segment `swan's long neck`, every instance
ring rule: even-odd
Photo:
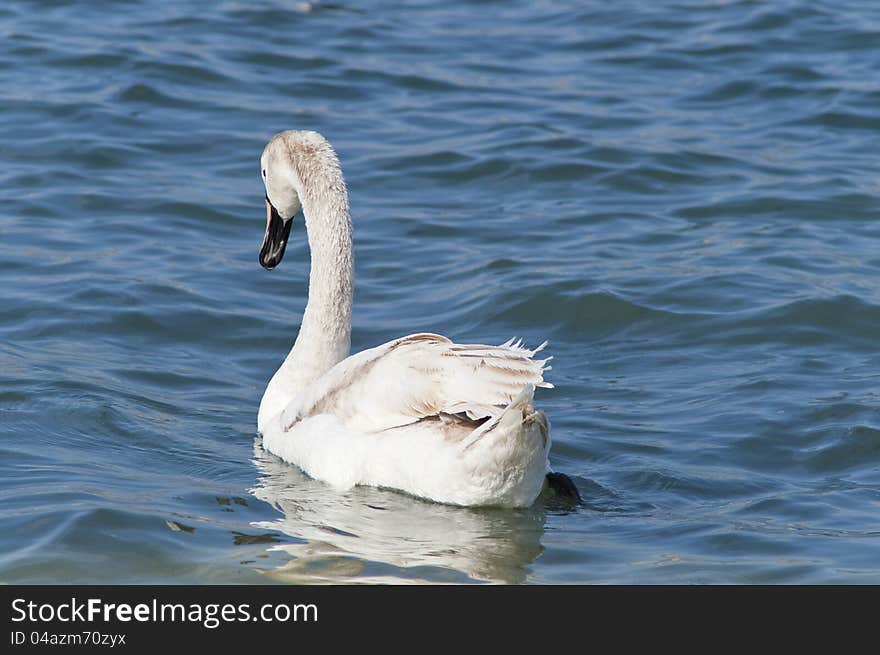
[[[352,225],[346,187],[335,154],[326,159],[318,156],[306,157],[291,177],[291,181],[302,203],[311,256],[308,299],[297,338],[289,354],[268,385],[261,404],[258,419],[258,428],[261,432],[266,422],[284,409],[297,395],[349,354],[353,289]]]
[[[302,189],[301,196],[311,256],[308,300],[297,339],[284,365],[310,371],[316,379],[349,354],[350,345],[353,281],[352,229],[346,189],[339,175],[339,185],[331,184],[323,188]]]

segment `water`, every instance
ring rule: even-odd
[[[880,7],[871,2],[409,2],[401,7],[375,2],[130,2],[5,2],[0,10],[0,575],[2,582],[175,582],[880,583],[880,291],[880,77]],[[265,218],[258,158],[268,137],[286,128],[321,130],[336,146],[349,182],[355,222],[357,284],[353,340],[355,351],[415,331],[437,331],[463,341],[550,340],[556,390],[539,390],[538,401],[553,422],[553,466],[575,479],[585,506],[572,510],[543,503],[523,511],[457,509],[369,488],[338,493],[262,452],[255,434],[256,411],[266,382],[292,343],[305,301],[308,255],[300,220],[282,266],[269,274],[256,263]]]

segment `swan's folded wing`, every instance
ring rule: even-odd
[[[531,351],[512,340],[499,346],[456,344],[441,335],[422,333],[404,337],[354,355],[342,361],[321,377],[313,387],[298,397],[282,414],[282,425],[286,431],[303,419],[322,414],[332,414],[353,430],[372,432],[385,430],[443,414],[465,416],[473,421],[496,416],[527,385],[553,387],[542,378],[549,358],[537,360],[533,357],[545,344]]]

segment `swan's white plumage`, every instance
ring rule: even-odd
[[[497,346],[455,344],[441,335],[422,333],[401,338],[351,356],[340,362],[287,405],[281,416],[282,427],[288,431],[300,420],[327,413],[334,415],[351,431],[376,432],[407,425],[432,416],[464,413],[471,419],[494,417],[527,385],[551,387],[542,377],[545,361],[531,359],[535,352],[510,343]]]
[[[445,337],[427,333],[410,335],[347,357],[351,309],[351,231],[347,197],[336,157],[324,138],[312,132],[286,132],[272,138],[261,159],[265,171],[268,166],[267,197],[274,205],[277,198],[288,205],[277,210],[288,216],[302,203],[312,254],[309,301],[295,346],[268,386],[260,408],[258,426],[266,449],[318,479],[343,488],[359,484],[393,488],[435,501],[463,505],[530,506],[540,492],[547,472],[550,441],[548,419],[532,405],[534,387],[553,387],[542,378],[548,359],[534,359],[545,343],[531,351],[513,340],[498,346],[454,343]]]

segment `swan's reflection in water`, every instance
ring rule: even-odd
[[[261,473],[257,485],[251,492],[283,513],[277,520],[254,523],[257,527],[279,531],[294,539],[294,543],[274,544],[269,550],[287,552],[292,558],[280,568],[266,573],[277,582],[304,583],[451,583],[474,582],[520,583],[525,580],[531,563],[542,553],[541,539],[546,513],[540,505],[527,510],[471,509],[452,507],[425,502],[394,492],[363,487],[342,492],[310,479],[296,468],[265,452],[257,440],[254,462]]]

